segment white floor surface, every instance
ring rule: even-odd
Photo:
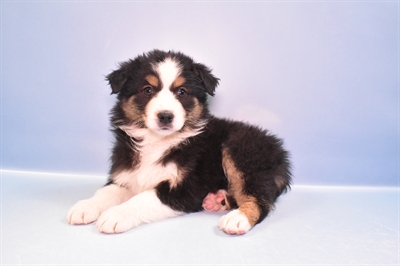
[[[74,176],[1,171],[1,265],[399,265],[399,188],[389,188],[329,187],[294,186],[290,192],[280,198],[276,205],[276,209],[260,224],[244,236],[230,236],[220,231],[217,227],[218,221],[223,213],[213,213],[201,212],[141,226],[126,233],[115,235],[106,235],[98,232],[94,224],[83,226],[70,226],[65,219],[68,210],[76,201],[93,196],[94,191],[105,183],[107,177]]]

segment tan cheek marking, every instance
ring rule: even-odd
[[[195,97],[194,99],[194,103],[195,101],[194,107],[190,113],[188,113],[187,118],[190,122],[197,123],[200,118],[203,111],[203,107]]]
[[[184,77],[180,76],[176,78],[173,83],[173,88],[177,88],[183,85],[186,81]]]
[[[141,115],[140,113],[135,106],[134,100],[135,98],[136,97],[132,96],[128,99],[126,99],[122,100],[121,105],[122,108],[125,114],[130,120],[135,121],[140,121],[141,119]]]
[[[152,75],[147,75],[145,78],[148,83],[152,86],[154,87],[158,87],[159,83],[159,79],[156,76]]]
[[[230,155],[227,148],[223,148],[222,153],[222,162],[225,173],[228,179],[229,184],[228,193],[232,194],[237,203],[239,207],[239,211],[245,215],[248,219],[251,226],[254,226],[258,220],[260,216],[260,210],[258,206],[257,201],[254,197],[243,194],[243,189],[244,185],[243,174],[236,167],[233,160]]]

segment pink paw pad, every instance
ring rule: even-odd
[[[226,191],[222,190],[220,190],[215,193],[209,193],[203,201],[203,208],[208,211],[217,211],[230,209],[226,198]]]

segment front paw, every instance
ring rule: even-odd
[[[89,224],[97,220],[101,213],[99,208],[89,200],[83,200],[78,202],[68,211],[67,218],[68,223],[74,225]]]
[[[249,222],[247,217],[238,210],[234,210],[220,218],[219,224],[219,228],[223,231],[228,234],[235,235],[233,234],[241,235],[247,233],[252,227]]]
[[[116,233],[121,233],[129,230],[139,225],[135,223],[134,216],[128,210],[122,206],[116,206],[102,213],[96,224],[97,228],[100,232],[109,234]]]

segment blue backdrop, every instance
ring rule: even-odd
[[[212,67],[215,75],[221,79],[216,95],[211,101],[211,109],[214,114],[259,124],[285,139],[285,146],[291,151],[296,184],[359,185],[397,185],[399,170],[399,141],[398,137],[399,107],[399,5],[398,1],[372,2],[295,2],[81,2],[1,2],[1,70],[1,169],[73,173],[106,174],[108,170],[108,158],[113,138],[108,130],[108,113],[114,102],[104,78],[120,62],[154,48],[179,50]]]

